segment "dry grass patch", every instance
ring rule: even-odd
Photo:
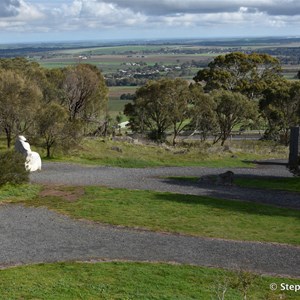
[[[84,197],[85,192],[83,187],[74,186],[72,187],[56,185],[44,185],[42,189],[39,194],[39,196],[43,198],[46,197],[58,197],[69,202],[74,202],[81,198],[83,195]]]

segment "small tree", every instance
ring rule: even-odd
[[[76,138],[74,138],[74,130],[76,130],[76,126],[75,121],[71,123],[68,119],[68,113],[66,109],[56,103],[50,103],[45,109],[41,111],[37,117],[37,135],[43,139],[43,145],[46,150],[46,155],[49,159],[53,153],[53,149],[58,147],[67,150],[70,146],[70,145],[76,141]]]
[[[230,135],[234,127],[235,126],[244,122],[250,119],[255,119],[257,115],[257,105],[253,102],[248,100],[248,98],[243,95],[239,93],[235,93],[228,91],[218,91],[213,94],[213,98],[216,103],[216,108],[215,110],[220,133],[217,141],[221,139],[221,145],[224,145],[224,143]]]
[[[191,95],[188,84],[187,80],[178,79],[173,80],[175,81],[170,81],[169,86],[169,90],[168,94],[170,98],[171,105],[169,110],[170,118],[172,124],[173,134],[172,143],[174,147],[176,144],[176,140],[178,136],[186,126],[186,121],[189,119],[191,110],[189,104],[191,99]]]
[[[202,141],[206,140],[207,136],[211,134],[215,135],[217,131],[217,127],[218,127],[215,109],[216,109],[216,104],[210,94],[205,94],[201,86],[196,84],[190,86],[191,92],[191,101],[192,105],[191,110],[191,120],[189,126],[194,132],[198,131],[200,133]]]
[[[289,135],[290,127],[298,125],[300,120],[299,116],[297,113],[297,111],[300,106],[300,86],[299,82],[292,82],[284,79],[280,79],[282,80],[275,81],[268,87],[264,93],[264,98],[260,102],[260,109],[263,115],[267,120],[268,124],[268,128],[265,134],[266,137],[273,139],[281,135],[281,139],[284,144],[288,146],[289,140]]]
[[[189,117],[189,105],[190,95],[187,82],[181,79],[162,79],[157,81],[150,81],[144,86],[140,88],[136,91],[136,96],[132,103],[127,104],[125,107],[124,114],[130,117],[130,123],[132,130],[142,132],[146,130],[150,130],[152,138],[157,141],[164,141],[167,129],[172,128],[173,130],[173,144],[176,144],[176,138],[185,126],[184,121]]]

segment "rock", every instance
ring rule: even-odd
[[[112,145],[111,150],[116,151],[122,153],[123,152],[121,148],[117,146],[113,146]]]
[[[184,150],[179,150],[173,153],[176,155],[186,154],[188,151],[187,149],[182,149]]]
[[[231,171],[227,171],[224,173],[222,173],[218,175],[216,182],[217,185],[233,185],[234,175],[235,174]]]
[[[133,143],[134,141],[134,139],[128,136],[116,136],[111,139],[114,141],[125,142],[129,143]]]

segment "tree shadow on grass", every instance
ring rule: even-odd
[[[269,166],[282,166],[286,167],[288,166],[288,162],[286,160],[280,159],[273,159],[269,160],[244,160],[241,162],[248,164],[253,164]]]
[[[194,204],[207,205],[216,208],[220,208],[233,211],[238,211],[247,214],[247,213],[272,216],[291,216],[300,218],[300,200],[299,193],[271,190],[248,188],[243,188],[235,186],[219,186],[215,184],[196,181],[169,179],[162,180],[167,184],[185,186],[187,190],[187,195],[175,194],[167,194],[162,196],[166,200],[179,202],[189,204]],[[193,195],[189,195],[188,191],[189,187],[199,189],[199,196]],[[244,178],[249,177],[249,175],[239,175],[240,178]],[[256,176],[251,175],[252,178],[261,178]]]

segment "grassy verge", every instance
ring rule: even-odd
[[[82,144],[74,149],[67,155],[56,156],[56,161],[65,161],[88,164],[99,165],[106,165],[124,167],[144,167],[167,166],[197,166],[220,167],[250,167],[255,165],[244,161],[273,158],[286,157],[287,148],[270,143],[250,141],[237,142],[233,142],[230,147],[230,151],[224,151],[223,147],[216,145],[213,146],[208,144],[191,142],[179,147],[170,147],[154,145],[133,144],[102,139],[85,139]],[[120,151],[112,150],[117,147]]]
[[[40,196],[31,199],[23,200],[17,199],[12,201],[33,206],[44,206],[75,218],[85,219],[108,224],[145,228],[156,231],[162,231],[173,232],[198,236],[240,240],[272,242],[300,245],[300,236],[296,233],[300,231],[300,212],[296,210],[278,208],[270,206],[244,202],[217,199],[206,197],[149,191],[135,191],[123,189],[114,189],[98,187],[85,187],[83,192],[75,189],[79,187],[56,187],[57,191],[53,194],[54,187],[45,187]],[[0,189],[0,199],[2,193]],[[8,196],[7,201],[11,201]]]
[[[247,288],[247,299],[300,299],[296,292],[290,291],[281,292],[280,290],[274,292],[270,290],[270,284],[275,283],[280,287],[281,283],[297,285],[299,281],[293,279],[259,276],[244,272],[239,274],[223,270],[190,266],[184,266],[161,264],[135,263],[98,263],[94,264],[78,263],[61,263],[57,264],[44,264],[12,268],[0,271],[0,299],[8,300],[13,299],[87,299],[135,299],[139,300],[154,299],[180,299],[184,300],[195,299],[218,299],[217,294],[221,295],[222,287],[227,286],[226,299],[238,300],[242,299],[243,291]],[[244,282],[247,283],[243,289]]]

